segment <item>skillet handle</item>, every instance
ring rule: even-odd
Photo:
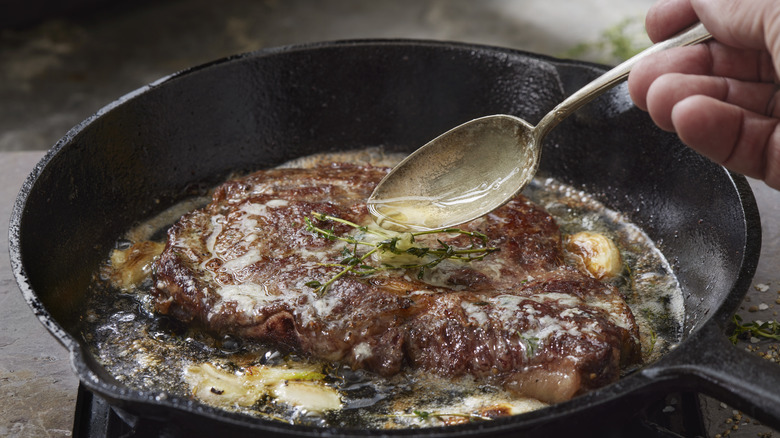
[[[686,348],[672,350],[658,366],[645,369],[643,373],[652,380],[674,380],[677,384],[693,391],[705,393],[733,407],[771,427],[780,430],[780,365],[770,362],[731,344],[724,335],[725,331],[716,324],[708,324],[691,337],[686,344]]]

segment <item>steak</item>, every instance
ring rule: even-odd
[[[390,169],[337,163],[308,169],[270,169],[229,181],[216,189],[209,205],[184,216],[169,229],[166,247],[154,266],[153,303],[156,311],[219,334],[228,334],[390,376],[410,367],[443,376],[468,376],[503,387],[516,394],[555,403],[617,380],[622,367],[640,361],[638,329],[631,311],[615,287],[596,280],[564,264],[561,234],[552,216],[520,195],[494,212],[460,227],[487,235],[487,245],[499,249],[480,260],[467,262],[447,259],[430,269],[413,268],[383,269],[366,276],[350,272],[338,277],[325,291],[312,286],[312,282],[324,283],[345,269],[338,265],[357,245],[324,237],[305,225],[315,212],[367,226],[372,223],[365,202],[376,184]],[[417,236],[416,244],[465,248],[473,244],[473,238],[462,233]],[[338,236],[354,236],[366,232],[339,221],[320,224]]]

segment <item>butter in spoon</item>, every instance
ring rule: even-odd
[[[533,178],[539,166],[543,139],[548,132],[570,114],[624,79],[638,61],[651,54],[670,48],[696,44],[712,37],[700,23],[671,38],[655,44],[603,74],[570,96],[546,114],[536,126],[512,115],[492,115],[475,119],[449,130],[412,153],[396,166],[377,186],[368,200],[368,209],[377,224],[384,228],[397,231],[422,231],[449,228],[483,216],[504,204],[521,191]]]

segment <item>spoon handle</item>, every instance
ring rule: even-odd
[[[613,68],[583,87],[560,103],[538,123],[535,130],[538,138],[542,138],[545,134],[567,116],[615,85],[629,74],[635,64],[648,56],[673,47],[679,47],[696,44],[710,39],[712,35],[706,30],[701,22],[670,38],[655,44]]]

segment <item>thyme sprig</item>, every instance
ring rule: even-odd
[[[324,282],[314,280],[306,283],[307,286],[316,289],[316,293],[322,297],[335,281],[349,273],[360,276],[367,276],[383,270],[398,269],[418,269],[417,279],[422,279],[426,269],[433,269],[445,259],[459,260],[466,262],[482,260],[489,254],[499,250],[494,247],[488,247],[489,238],[483,233],[455,228],[399,234],[393,234],[359,225],[344,219],[322,213],[312,212],[311,217],[304,218],[307,231],[315,233],[329,240],[339,240],[349,244],[343,251],[344,258],[338,263],[325,263],[321,265],[342,268],[336,275]],[[437,238],[438,247],[430,247],[415,245],[415,237],[437,233],[452,234],[459,234],[471,237],[476,242],[465,248],[456,248]],[[417,258],[420,262],[394,265],[386,263],[371,265],[366,262],[373,254],[387,252],[397,255],[410,255]],[[313,221],[324,222],[335,222],[350,226],[359,232],[355,235],[338,235],[333,228],[325,228]],[[376,243],[363,239],[368,233],[380,238]],[[362,246],[371,247],[361,255],[357,249]]]
[[[527,336],[518,331],[517,333],[518,337],[522,340],[526,347],[526,356],[529,358],[532,358],[539,346],[539,337]]]
[[[472,421],[478,420],[481,421],[489,421],[494,419],[490,417],[481,415],[468,413],[464,413],[432,412],[416,410],[412,410],[410,414],[392,414],[389,416],[400,418],[417,418],[423,421],[426,421],[432,419],[441,419],[449,417],[455,417],[466,418]]]
[[[740,316],[735,314],[732,319],[732,320],[735,325],[735,329],[729,337],[729,340],[736,345],[740,337],[745,337],[750,336],[758,338],[765,338],[780,341],[780,324],[776,321],[760,322],[751,322],[743,324]]]

